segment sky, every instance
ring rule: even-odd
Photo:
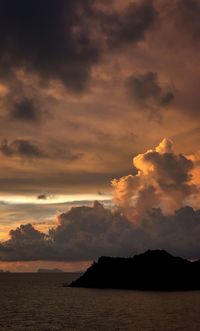
[[[199,118],[200,96],[199,92],[200,0],[28,0],[0,0],[0,219],[0,269],[8,268],[15,271],[37,270],[42,264],[54,267],[58,265],[67,270],[81,270],[100,255],[112,255],[129,256],[149,248],[163,248],[187,258],[200,258],[200,246],[197,241],[200,228],[199,196],[200,174],[200,137]]]

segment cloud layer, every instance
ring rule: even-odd
[[[176,139],[177,147],[184,153],[192,153],[198,149],[199,131],[198,123],[200,102],[199,97],[199,60],[198,56],[199,40],[199,25],[198,14],[200,10],[199,1],[133,0],[117,1],[82,0],[74,1],[38,0],[32,1],[18,0],[17,4],[10,0],[0,0],[0,44],[1,48],[0,61],[0,141],[7,139],[9,143],[21,140],[33,143],[37,137],[36,145],[46,156],[37,158],[37,162],[31,169],[28,162],[20,162],[24,157],[28,160],[28,155],[24,156],[8,158],[5,153],[1,153],[0,162],[1,173],[6,175],[0,177],[0,184],[7,178],[7,184],[2,185],[2,195],[6,191],[30,194],[42,190],[49,190],[49,186],[53,186],[53,190],[65,193],[61,182],[65,182],[68,191],[84,192],[90,186],[91,193],[109,190],[109,179],[130,171],[130,155],[139,153],[166,136]],[[42,188],[38,187],[34,173],[42,184]],[[82,184],[77,189],[77,177]],[[19,169],[26,173],[26,178]],[[28,180],[27,186],[22,184]],[[99,188],[100,177],[102,184]]]
[[[102,219],[105,234],[99,237],[92,225],[92,220],[79,225],[85,229],[79,235],[79,245],[76,235],[79,231],[71,220],[69,228],[65,220],[54,233],[37,237],[37,244],[26,250],[32,260],[40,256],[49,259],[55,258],[78,259],[79,254],[84,255],[78,245],[85,247],[85,256],[91,257],[98,253],[128,254],[145,246],[141,234],[152,238],[154,233],[169,233],[168,246],[178,251],[178,245],[172,237],[177,235],[181,222],[175,212],[180,209],[185,216],[185,205],[192,205],[194,218],[198,220],[200,173],[198,152],[200,137],[199,119],[200,99],[199,88],[200,4],[199,0],[114,0],[110,1],[92,0],[29,0],[0,0],[0,197],[35,196],[48,192],[57,195],[111,193],[113,188],[118,211],[108,217],[111,221],[105,223]],[[2,247],[13,251],[7,258],[28,258],[19,243],[24,247],[36,236],[30,227],[19,228],[22,236],[10,240],[11,248]],[[19,222],[19,206],[12,205],[1,226],[1,239],[8,229],[13,229],[21,224],[35,222],[35,218],[24,216]],[[145,218],[151,223],[150,213],[156,213],[154,218],[163,224],[158,228],[153,225],[151,235],[143,225]],[[154,148],[163,137],[170,137],[177,144],[173,147],[170,140],[164,140],[159,146]],[[88,220],[94,210],[80,210]],[[58,231],[63,243],[63,251],[58,244]],[[29,234],[33,237],[23,241],[23,233]],[[121,230],[126,247],[119,240]],[[91,247],[87,248],[86,241],[90,237]],[[189,241],[184,239],[186,246],[189,253]],[[191,244],[195,245],[194,256],[198,250],[197,243]],[[53,212],[46,212],[46,217],[53,216]],[[120,230],[115,233],[119,218]],[[172,226],[168,229],[167,224],[176,224],[177,229]],[[185,238],[186,228],[179,236]],[[134,154],[134,166],[131,165],[131,158]],[[116,178],[111,189],[110,180]],[[34,209],[39,216],[39,206]],[[67,230],[71,231],[71,237],[67,236]],[[149,245],[153,244],[150,239],[146,240]],[[77,221],[81,216],[77,210]],[[157,235],[155,242],[160,245]],[[67,213],[62,219],[70,217]],[[45,207],[41,211],[45,216]],[[198,229],[194,226],[191,231]]]
[[[96,259],[99,255],[129,256],[150,248],[158,248],[165,249],[174,254],[178,254],[188,258],[200,258],[200,244],[198,239],[200,234],[200,211],[186,205],[199,192],[199,185],[195,180],[192,172],[200,163],[193,157],[187,157],[181,154],[175,155],[172,141],[164,138],[157,147],[134,157],[133,163],[137,171],[136,175],[128,175],[112,182],[115,192],[114,200],[116,204],[113,210],[107,209],[101,204],[96,201],[92,207],[86,206],[72,208],[68,211],[57,216],[57,225],[49,230],[46,234],[36,229],[30,224],[22,225],[16,229],[10,231],[10,239],[2,243],[0,249],[0,260],[5,261],[32,261],[36,260],[81,261]],[[38,199],[46,199],[46,195],[40,195]]]
[[[47,235],[35,229],[31,224],[22,225],[15,230],[10,230],[10,239],[0,245],[0,261],[34,261],[38,260],[61,261],[81,261],[97,259],[100,255],[123,256],[130,256],[148,249],[154,249],[158,248],[165,249],[172,253],[188,258],[200,258],[200,245],[199,241],[200,231],[200,210],[196,211],[190,207],[184,207],[169,215],[164,215],[160,209],[151,209],[140,222],[140,224],[135,224],[131,222],[124,216],[118,212],[111,212],[96,201],[93,207],[74,207],[69,211],[58,216],[58,225],[50,230]]]

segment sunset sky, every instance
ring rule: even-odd
[[[100,255],[131,255],[152,247],[163,248],[188,258],[200,258],[199,236],[200,232],[199,190],[200,182],[200,66],[199,61],[200,39],[200,0],[195,0],[0,0],[0,184],[0,269],[8,269],[16,271],[32,271],[42,266],[59,267],[69,271],[83,269]],[[102,202],[93,206],[94,199]]]

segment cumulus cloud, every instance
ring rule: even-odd
[[[5,156],[9,157],[16,156],[28,158],[41,158],[45,156],[44,152],[34,143],[28,140],[22,139],[18,139],[11,141],[7,141],[9,140],[5,139],[1,142],[0,149],[1,153]]]
[[[15,261],[24,260],[34,260],[47,259],[51,252],[51,243],[48,239],[48,236],[41,232],[37,230],[30,224],[21,225],[21,226],[14,230],[11,230],[9,234],[10,235],[10,239],[2,245],[6,250],[1,254],[7,256],[6,249],[8,253],[6,260],[17,260]]]
[[[148,249],[165,249],[172,253],[188,258],[200,258],[200,244],[199,240],[200,232],[200,211],[189,207],[184,207],[178,210],[174,213],[164,215],[161,209],[150,209],[148,213],[142,218],[140,224],[135,224],[131,222],[122,214],[118,211],[112,211],[103,207],[104,206],[97,202],[91,207],[74,207],[67,212],[60,214],[57,219],[57,226],[49,230],[49,234],[44,234],[36,229],[30,224],[22,225],[15,230],[10,230],[10,239],[0,245],[0,261],[31,261],[35,260],[68,261],[74,261],[93,260],[97,258],[101,255],[122,256],[130,256]]]
[[[137,171],[137,175],[129,175],[112,181],[112,186],[114,190],[114,200],[132,221],[137,221],[148,209],[160,207],[166,213],[171,212],[187,204],[188,201],[197,193],[198,187],[193,180],[192,173],[194,165],[192,160],[181,154],[178,155],[173,152],[173,144],[169,139],[164,139],[155,149],[151,149],[144,153],[138,155],[133,158],[133,164]]]
[[[141,104],[151,109],[156,109],[162,107],[168,107],[174,98],[174,94],[169,90],[165,87],[161,85],[158,79],[158,74],[154,72],[148,72],[143,74],[137,75],[132,75],[128,77],[125,84],[129,94],[129,96]]]
[[[15,230],[10,230],[10,239],[2,244],[5,249],[9,249],[9,253],[5,250],[0,250],[0,260],[36,260],[40,259],[49,260],[61,260],[66,261],[85,260],[92,259],[102,254],[121,254],[128,242],[131,243],[130,238],[132,224],[118,213],[113,213],[109,210],[105,209],[100,203],[95,202],[93,207],[74,207],[68,212],[59,215],[57,220],[58,226],[49,230],[48,236],[36,230],[33,226],[29,224],[21,226]],[[132,244],[131,244],[129,253],[131,254]]]

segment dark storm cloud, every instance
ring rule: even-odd
[[[92,1],[88,0],[83,1],[47,0],[32,0],[28,1],[24,0],[15,1],[9,0],[0,0],[0,36],[1,54],[0,58],[1,72],[6,74],[11,73],[14,68],[24,68],[29,71],[38,72],[42,78],[48,79],[59,79],[72,90],[79,91],[83,89],[87,83],[92,65],[97,62],[99,55],[98,49],[94,43],[92,44],[86,27],[82,26],[82,19],[89,9]],[[79,33],[74,33],[77,28]]]
[[[28,140],[22,139],[17,139],[9,142],[7,139],[5,139],[1,142],[0,149],[0,150],[3,155],[8,157],[17,156],[28,158],[41,158],[45,156],[45,155],[40,149],[37,145]]]
[[[40,113],[40,109],[36,106],[34,101],[32,100],[34,99],[25,98],[20,101],[21,102],[14,103],[11,107],[11,119],[15,120],[31,122],[37,122],[39,119]]]
[[[37,199],[40,200],[47,200],[48,199],[48,195],[44,194],[41,194],[37,196]]]
[[[199,33],[200,35],[200,19],[199,21],[200,13],[200,4],[199,0],[177,0],[176,3],[174,14],[175,21],[177,26],[184,31],[185,31],[186,36],[190,38],[194,43],[193,46],[199,46],[200,42]]]
[[[158,78],[158,74],[154,72],[146,72],[148,73],[137,75],[132,75],[127,79],[125,84],[127,89],[130,96],[131,97],[137,101],[147,106],[152,107],[150,106],[164,107],[170,105],[174,97],[172,91],[168,91],[165,87],[161,86],[161,85]]]
[[[137,3],[131,2],[121,13],[114,13],[109,16],[104,15],[104,20],[102,26],[106,35],[108,43],[111,47],[119,47],[124,45],[129,44],[135,43],[143,39],[147,30],[151,27],[157,17],[157,13],[153,4],[153,0],[144,0],[146,1],[141,1]]]
[[[2,244],[0,251],[0,261],[6,261],[57,260],[63,261],[92,260],[101,255],[124,256],[129,256],[147,249],[165,249],[174,254],[189,258],[200,258],[200,244],[199,240],[200,232],[200,210],[195,211],[190,207],[185,207],[178,210],[173,214],[165,216],[160,209],[150,209],[139,225],[129,222],[126,217],[117,212],[113,212],[103,207],[100,203],[95,202],[93,207],[74,207],[69,211],[58,216],[58,226],[49,230],[49,234],[45,234],[37,230],[30,224],[22,225],[15,230],[10,230],[10,239]]]
[[[47,239],[49,238],[45,234],[37,230],[30,224],[22,225],[16,229],[10,231],[10,239],[5,246],[6,249],[10,250],[10,253],[13,257],[9,260],[19,260],[21,255],[22,260],[33,260],[46,259],[46,256],[50,257],[51,249],[51,243]]]
[[[10,233],[11,240],[13,240],[13,242],[27,241],[31,242],[32,241],[39,241],[44,239],[45,237],[46,236],[42,233],[38,231],[30,224],[21,225],[21,226],[15,230],[11,230]]]
[[[112,213],[97,202],[91,207],[73,207],[69,212],[59,215],[58,219],[59,225],[55,228],[50,230],[47,236],[34,229],[30,224],[22,226],[10,232],[10,240],[2,244],[6,248],[12,250],[11,252],[0,252],[0,260],[35,260],[39,259],[50,260],[76,261],[81,260],[93,259],[102,254],[125,254],[123,253],[131,254],[135,244],[131,242],[132,232],[132,225],[122,216],[118,213]],[[135,228],[135,234],[138,232]]]
[[[83,91],[87,85],[90,78],[90,72],[92,67],[97,64],[103,51],[103,44],[105,39],[109,46],[119,47],[124,44],[128,44],[136,42],[144,38],[145,33],[153,23],[156,15],[155,9],[153,5],[153,1],[143,1],[139,3],[131,3],[121,12],[115,11],[109,12],[103,12],[94,5],[99,1],[89,0],[67,0],[42,0],[20,0],[16,1],[8,0],[0,0],[0,45],[1,49],[0,60],[0,68],[1,76],[7,77],[13,73],[13,69],[22,68],[30,72],[38,73],[40,77],[48,81],[54,79],[60,80],[70,89],[77,92]],[[23,119],[26,114],[21,107],[16,113]],[[99,35],[96,30],[101,31]]]
[[[11,249],[10,249],[1,244],[0,245],[0,253],[3,252],[10,252],[13,250]]]
[[[146,232],[147,237],[150,238],[149,246],[153,248],[159,247],[167,250],[174,254],[182,256],[191,259],[200,258],[200,245],[199,241],[200,229],[200,210],[195,210],[188,206],[186,206],[178,210],[173,214],[165,216],[160,209],[152,209],[146,217],[142,220],[141,226]],[[153,238],[153,237],[155,237],[155,242]]]

